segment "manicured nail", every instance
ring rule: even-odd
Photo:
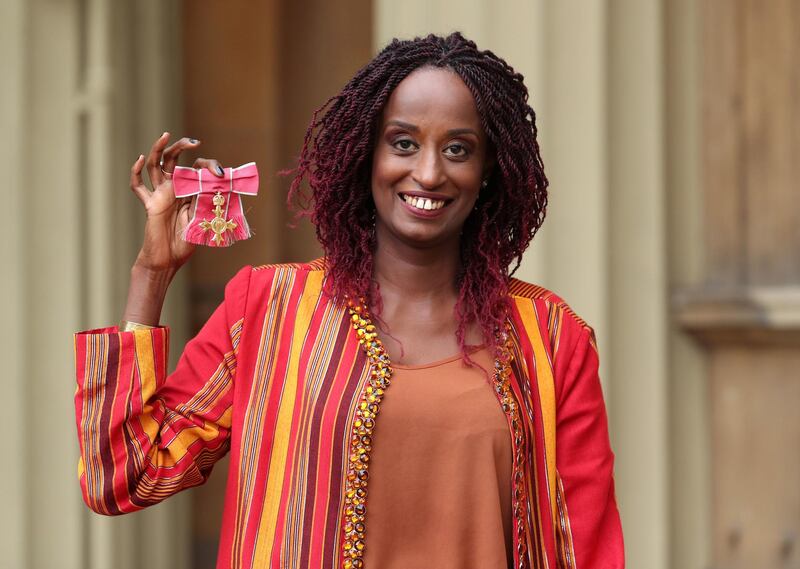
[[[199,140],[194,138],[190,138],[189,141],[192,144],[196,144],[200,141]]]
[[[222,167],[218,165],[216,167],[216,171],[220,176],[224,175],[224,171]]]

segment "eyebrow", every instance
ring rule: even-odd
[[[386,126],[398,126],[412,132],[419,132],[419,127],[413,124],[394,119],[387,121]],[[456,136],[464,134],[471,134],[477,137],[479,137],[478,133],[474,129],[468,128],[457,128],[446,131],[448,136]]]

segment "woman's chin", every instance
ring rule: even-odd
[[[402,225],[397,227],[383,235],[381,241],[381,245],[389,245],[385,240],[395,241],[406,246],[422,249],[428,249],[448,246],[459,240],[459,233],[445,230],[445,228],[424,227],[414,226],[418,224],[412,224],[412,226]]]

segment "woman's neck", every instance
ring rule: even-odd
[[[377,245],[374,257],[373,276],[379,288],[380,298],[380,308],[374,306],[376,321],[386,348],[394,361],[411,364],[435,361],[458,352],[460,348],[456,336],[458,324],[454,310],[458,297],[457,278],[460,267],[460,244],[458,240],[429,247],[421,248],[384,234],[379,227],[377,233]],[[466,342],[477,345],[481,340],[480,330],[473,323],[466,331]]]
[[[458,242],[430,248],[417,248],[390,238],[382,238],[382,231],[378,230],[376,251],[374,257],[374,278],[379,287],[384,308],[389,308],[396,302],[406,304],[424,304],[447,301],[452,306],[457,296],[456,279],[460,264],[460,254]]]

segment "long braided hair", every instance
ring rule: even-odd
[[[476,44],[457,32],[444,37],[434,35],[405,41],[393,40],[312,116],[289,192],[289,204],[302,216],[310,217],[325,254],[328,274],[324,291],[337,299],[365,297],[369,306],[380,306],[379,292],[373,284],[374,221],[375,209],[370,188],[372,160],[376,129],[386,102],[397,85],[414,70],[427,66],[446,68],[458,74],[473,95],[495,162],[487,187],[481,190],[475,208],[464,223],[461,243],[462,265],[457,284],[459,292],[455,309],[458,342],[467,361],[466,329],[473,321],[479,325],[487,347],[498,349],[497,331],[504,327],[509,308],[507,294],[510,275],[519,267],[522,255],[543,222],[547,203],[547,180],[540,155],[534,111],[528,104],[528,92],[521,75],[491,51],[479,51]]]

